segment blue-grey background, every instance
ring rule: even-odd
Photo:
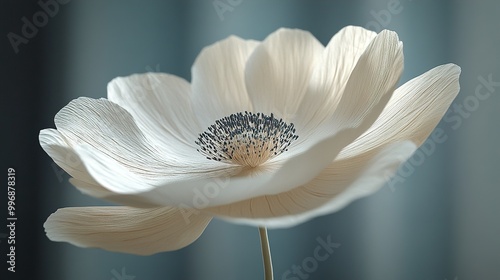
[[[198,52],[205,46],[233,34],[246,38],[261,40],[281,26],[308,30],[324,44],[344,25],[360,25],[379,32],[384,28],[396,30],[404,43],[405,70],[402,82],[444,63],[452,62],[462,66],[461,91],[448,116],[453,119],[438,124],[447,137],[445,143],[435,143],[434,149],[402,171],[404,182],[394,182],[373,195],[355,202],[338,212],[289,229],[270,231],[269,235],[273,254],[275,279],[282,279],[283,273],[312,256],[319,236],[341,244],[327,260],[319,263],[318,268],[307,275],[307,279],[411,280],[478,279],[500,279],[500,125],[500,86],[481,87],[481,78],[500,81],[500,1],[425,0],[327,1],[288,0],[126,1],[111,0],[103,1],[59,0],[58,8],[26,43],[20,44],[16,53],[7,36],[9,32],[22,34],[23,16],[32,22],[34,15],[43,10],[37,1],[1,1],[1,52],[0,69],[2,117],[2,176],[11,165],[17,172],[17,211],[19,219],[16,229],[17,246],[16,273],[6,273],[7,265],[3,259],[7,252],[4,226],[0,227],[0,244],[2,279],[95,280],[198,279],[263,279],[258,233],[256,229],[214,220],[198,241],[184,249],[145,257],[108,252],[97,249],[81,249],[68,244],[50,242],[45,236],[42,224],[51,213],[60,207],[100,205],[104,202],[82,195],[68,183],[68,178],[38,146],[38,130],[54,126],[53,118],[57,111],[78,96],[106,97],[106,83],[114,77],[149,71],[169,72],[190,80],[190,68]],[[2,222],[6,211],[6,191],[1,190]],[[482,94],[491,93],[480,100],[475,93],[479,87]]]

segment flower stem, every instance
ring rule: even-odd
[[[263,262],[264,268],[265,280],[273,280],[272,262],[267,232],[267,230],[268,229],[260,227],[259,230],[260,237]]]

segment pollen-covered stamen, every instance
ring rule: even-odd
[[[251,113],[246,111],[233,114],[218,120],[205,131],[199,135],[198,140],[194,142],[201,147],[197,150],[208,159],[245,166],[255,167],[280,154],[287,150],[291,143],[299,137],[295,133],[295,129],[293,123],[287,124],[281,119],[275,119],[272,113],[270,116],[260,113]]]

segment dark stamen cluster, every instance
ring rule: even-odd
[[[251,113],[247,111],[233,114],[218,120],[205,131],[199,135],[198,140],[194,142],[201,147],[197,150],[207,158],[207,159],[254,167],[286,151],[292,142],[299,137],[295,134],[295,129],[293,123],[287,124],[281,119],[275,119],[272,113],[270,116],[260,113]]]

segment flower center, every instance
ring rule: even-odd
[[[281,119],[275,119],[272,113],[270,116],[260,113],[251,113],[246,111],[244,112],[236,113],[215,121],[207,130],[199,135],[198,140],[194,142],[201,147],[197,151],[204,155],[207,159],[246,166],[255,167],[277,156],[286,151],[292,142],[299,137],[295,134],[295,129],[293,123],[288,124]]]

